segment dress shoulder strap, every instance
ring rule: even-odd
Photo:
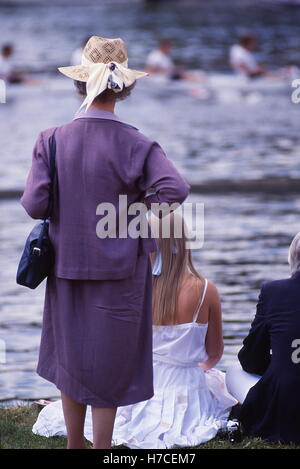
[[[196,321],[198,317],[199,312],[203,304],[205,297],[207,289],[208,284],[208,280],[206,279],[205,278],[205,282],[202,295],[193,317],[193,322],[197,322]]]

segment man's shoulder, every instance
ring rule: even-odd
[[[265,282],[262,285],[262,291],[267,292],[271,291],[272,290],[287,287],[291,284],[291,277],[287,278],[285,278],[271,281]]]

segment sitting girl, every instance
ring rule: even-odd
[[[170,216],[170,236],[164,239],[159,232],[158,245],[159,251],[153,255],[153,350],[154,396],[149,400],[118,408],[113,435],[113,445],[125,445],[131,448],[153,449],[193,446],[198,445],[215,437],[219,429],[225,426],[231,407],[238,402],[227,391],[223,372],[213,368],[221,358],[223,351],[221,308],[218,292],[214,284],[201,276],[196,270],[193,264],[190,251],[186,247],[186,227],[182,218],[177,212]],[[57,401],[46,406],[41,412],[33,428],[33,432],[44,436],[66,435],[61,402]],[[92,442],[92,432],[91,417],[88,411],[85,427],[85,437]],[[175,223],[181,225],[184,235],[179,238],[174,236]],[[151,225],[155,230],[155,223],[160,232],[162,223],[152,216]]]

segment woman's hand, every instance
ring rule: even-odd
[[[209,363],[210,362],[209,358],[206,362],[200,362],[199,361],[198,366],[205,372],[211,369],[214,365]]]

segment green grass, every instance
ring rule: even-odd
[[[9,408],[0,408],[0,449],[62,449],[66,448],[66,439],[62,437],[56,437],[46,438],[32,434],[31,428],[37,417],[38,411],[28,406],[18,406]],[[239,444],[232,445],[227,441],[216,438],[205,444],[199,445],[198,449],[300,449],[300,446],[293,445],[287,446],[288,445],[272,444],[268,443],[259,439],[245,439]],[[91,447],[91,443],[87,442],[88,447]]]
[[[62,449],[66,447],[66,442],[65,438],[59,437],[47,438],[35,435],[31,432],[32,426],[36,419],[39,412],[28,406],[16,406],[18,407],[4,408],[0,408],[0,449]]]

